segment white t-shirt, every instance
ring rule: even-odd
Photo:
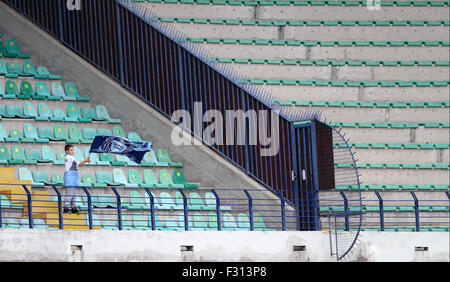
[[[65,157],[65,171],[78,171],[78,167],[79,161],[78,161],[72,156],[68,154]]]

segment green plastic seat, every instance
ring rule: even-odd
[[[19,97],[20,93],[16,83],[15,82],[11,80],[7,80],[5,84],[5,92],[2,96],[6,99],[15,99],[18,95]]]
[[[167,166],[170,165],[166,162],[167,163],[160,163],[156,157],[156,155],[152,149],[150,149],[144,156],[141,162],[141,166]]]
[[[17,129],[11,129],[9,132],[9,136],[10,136],[9,140],[16,140],[11,142],[19,142],[19,141],[23,143],[33,143],[35,142],[34,138],[28,138],[23,136],[21,131]]]
[[[109,114],[105,106],[101,105],[97,105],[96,108],[96,113],[98,118],[101,119],[108,121],[108,123],[121,123],[121,120],[119,119],[112,119]]]
[[[76,101],[76,97],[71,96],[67,96],[64,90],[64,88],[61,84],[60,82],[52,82],[51,86],[52,96],[53,97],[67,101]]]
[[[20,76],[23,76],[22,67],[18,62],[8,62],[7,61],[6,66],[8,73]]]
[[[193,225],[190,229],[195,230],[208,230],[208,223],[206,219],[203,214],[198,213],[194,213],[192,217]]]
[[[272,231],[277,229],[269,228],[267,227],[264,221],[263,215],[262,217],[259,213],[254,213],[253,216],[253,224],[254,230],[265,231]]]
[[[140,166],[140,165],[130,159],[126,156],[118,154],[115,155],[116,159],[116,162],[126,164],[124,165],[131,166]]]
[[[149,225],[149,221],[148,216],[147,216],[140,214],[134,214],[133,217],[133,228],[139,230],[151,230],[151,228]]]
[[[23,205],[21,204],[16,204],[12,203],[6,195],[0,195],[1,206],[2,208],[19,209],[23,209]]]
[[[62,78],[61,75],[54,75],[49,72],[47,68],[43,66],[39,66],[36,70],[37,70],[35,77],[41,79],[60,79]]]
[[[69,82],[65,84],[65,92],[67,96],[74,97],[78,100],[76,101],[90,101],[90,98],[81,96],[80,95],[74,83],[70,82]]]
[[[199,194],[195,192],[191,192],[190,194],[189,192],[188,202],[188,206],[190,210],[203,210],[205,206],[204,202],[203,202],[202,198]]]
[[[38,115],[33,105],[29,102],[24,102],[22,106],[23,111],[23,115],[27,117],[28,118],[32,118],[36,119],[36,118]]]
[[[114,136],[118,136],[126,139],[127,137],[124,130],[121,126],[114,126],[112,131]]]
[[[46,172],[42,170],[34,170],[32,173],[33,178],[35,182],[47,184],[45,185],[56,185],[57,183],[50,181],[50,180]]]
[[[156,187],[156,184],[158,184],[158,181],[155,174],[154,173],[151,169],[144,169],[143,174],[143,182],[142,187],[152,188]]]
[[[62,141],[62,139],[56,138],[53,133],[53,129],[50,127],[38,127],[37,129],[38,135],[39,137],[44,139],[48,139],[51,141]]]
[[[61,100],[61,97],[57,96],[51,94],[46,84],[47,83],[45,83],[41,81],[37,81],[35,85],[36,91],[36,95],[32,98],[35,99],[41,99],[41,100],[45,99],[50,100],[57,101]]]
[[[69,125],[68,129],[69,137],[70,139],[75,140],[78,142],[76,143],[87,144],[91,144],[92,142],[92,140],[84,139],[82,135],[81,131],[77,125],[72,125],[74,124],[70,125]]]
[[[129,169],[128,172],[128,183],[138,185],[139,187],[143,187],[144,184],[142,180],[139,172],[135,169]]]
[[[212,192],[206,192],[204,196],[205,201],[204,208],[206,210],[217,210],[217,203],[216,198]],[[224,206],[221,202],[220,209],[221,210],[231,210],[231,207],[229,206]]]
[[[97,133],[95,129],[91,128],[82,128],[81,130],[83,139],[88,140],[90,140],[91,143],[97,135]]]
[[[108,161],[104,161],[100,160],[99,156],[100,155],[96,153],[89,153],[89,151],[89,149],[91,148],[87,147],[85,149],[85,155],[88,154],[88,153],[90,154],[90,160],[89,165],[98,165],[105,166],[109,166],[112,164]]]
[[[105,171],[96,171],[95,176],[96,174],[96,179],[98,183],[102,183],[106,184],[110,186],[120,186],[120,183],[116,182],[113,181],[109,172]]]
[[[82,117],[78,108],[75,104],[68,104],[67,107],[67,117],[76,119],[77,120],[81,122],[92,122],[92,120],[93,119],[89,118]]]
[[[128,182],[122,169],[118,168],[114,168],[116,169],[113,169],[113,178],[114,182],[119,183],[127,188],[137,188],[140,186],[137,184],[133,184]]]
[[[32,188],[33,187],[42,187],[46,185],[42,182],[35,182],[33,178],[31,173],[28,168],[24,167],[20,167],[19,170],[19,180],[26,180],[31,181]]]
[[[19,75],[17,74],[9,73],[7,68],[7,64],[2,60],[0,58],[0,75],[4,75],[7,78],[18,78]],[[1,43],[0,46],[2,45]],[[1,58],[1,53],[0,56]]]
[[[97,117],[96,113],[94,108],[88,107],[81,107],[80,110],[81,117],[86,118],[84,119],[89,119],[97,121],[102,121],[105,119],[101,119]]]
[[[8,149],[5,145],[0,145],[0,164],[10,164],[11,158],[11,156]]]
[[[50,121],[55,121],[50,109],[50,108],[46,103],[40,102],[37,107],[38,111],[38,115],[35,119],[39,121],[47,121],[52,120]],[[62,121],[61,119],[60,121]]]
[[[5,51],[4,55],[5,57],[14,58],[28,58],[32,57],[28,54],[25,54],[20,51],[18,46],[15,40],[10,39],[5,42]]]
[[[29,60],[24,60],[23,63],[23,70],[22,75],[25,76],[31,76],[35,77],[36,75],[36,71],[33,63]]]
[[[23,126],[24,137],[27,138],[34,139],[34,142],[41,143],[49,143],[49,139],[45,138],[41,138],[39,137],[36,129],[33,124],[29,123],[25,123]]]
[[[89,174],[83,174],[82,177],[82,181],[81,179],[80,185],[86,187],[107,187],[107,185],[103,183],[97,183],[93,177]]]
[[[74,155],[73,155],[76,160],[80,161],[84,160],[83,150],[77,146],[75,144],[74,147]]]
[[[33,88],[30,82],[26,81],[22,81],[20,84],[20,92],[17,98],[20,99],[31,99],[29,98],[38,99],[45,99],[45,97],[39,96],[37,96],[34,92]]]
[[[105,162],[109,162],[107,163],[113,164],[111,163],[116,161],[115,160],[113,156],[113,154],[109,153],[98,153],[98,154],[100,161]]]
[[[198,184],[191,184],[187,182],[182,171],[178,169],[175,169],[173,173],[173,181],[175,184],[179,184],[184,186],[184,188],[190,189],[194,189],[198,188]]]
[[[0,142],[19,142],[19,138],[15,137],[9,137],[8,133],[7,133],[5,128],[3,124],[0,123]]]
[[[208,216],[208,221],[207,225],[208,230],[218,230],[218,226],[217,215],[214,213],[209,213]]]
[[[157,188],[169,187],[170,188],[184,188],[184,185],[182,184],[175,184],[169,171],[165,169],[160,169],[162,170],[159,170],[159,184],[156,185]]]
[[[5,107],[6,113],[4,113],[2,114],[6,117],[15,118],[30,118],[23,114],[22,109],[19,105],[15,105],[9,104],[11,105],[5,105]]]
[[[112,133],[110,129],[104,128],[100,128],[98,129],[97,130],[97,135],[112,135]]]
[[[55,162],[58,160],[56,160],[55,155],[51,147],[47,145],[43,145],[41,149],[41,153],[42,159],[43,160],[47,162],[51,162],[54,164],[59,164]]]
[[[65,157],[66,153],[64,152],[57,152],[56,154],[55,152],[56,162],[57,164],[61,164],[64,165],[65,159]]]
[[[35,160],[39,163],[45,163],[52,162],[49,160],[45,160],[42,158],[39,150],[35,148],[26,148],[28,149],[24,149],[24,153],[27,160]]]
[[[166,209],[170,210],[175,208],[175,204],[170,194],[166,192],[161,192],[158,198],[160,204],[159,207],[161,209]]]
[[[132,221],[131,217],[129,216],[131,215],[128,215],[122,214],[121,218],[122,224],[122,229],[125,230],[133,230]]]
[[[236,218],[237,218],[237,227],[239,230],[243,230],[246,231],[250,230],[250,219],[247,215],[243,213],[239,213]]]
[[[236,221],[234,217],[231,213],[224,213],[223,216],[222,226],[223,226],[222,230],[229,230],[233,231],[234,230],[238,230],[238,227]]]
[[[68,143],[77,143],[76,140],[73,140],[68,137],[65,129],[64,126],[60,125],[61,124],[57,124],[53,126],[54,130],[54,134],[55,138],[62,140],[63,140]]]
[[[130,210],[138,210],[149,209],[149,206],[146,205],[143,198],[139,192],[135,191],[131,191],[129,195],[130,203],[129,207],[127,208]]]
[[[177,191],[174,196],[175,202],[174,210],[183,210],[184,208],[184,201],[183,197],[181,193]],[[188,209],[190,208],[188,204]]]
[[[182,163],[178,162],[173,162],[170,157],[168,152],[164,149],[158,149],[157,152],[157,157],[158,161],[163,163],[167,163],[170,165],[168,166],[177,167],[182,167],[183,165]]]
[[[138,133],[134,132],[129,132],[128,135],[128,139],[131,141],[139,142],[143,142],[143,140],[141,138]]]

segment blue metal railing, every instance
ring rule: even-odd
[[[0,208],[0,227],[20,227],[13,224],[27,219],[28,228],[46,228],[71,229],[75,228],[94,229],[100,228],[123,230],[131,229],[164,230],[295,230],[295,213],[292,208],[285,206],[284,199],[257,197],[261,190],[249,189],[159,189],[142,188],[136,189],[113,186],[99,190],[94,195],[90,187],[79,187],[75,204],[79,211],[78,216],[68,216],[64,213],[65,187],[51,185],[34,189],[32,194],[26,184],[16,186],[23,188],[23,193],[4,193]],[[7,186],[14,186],[14,184],[0,184],[0,188]],[[40,218],[44,219],[45,224],[35,222]]]
[[[0,184],[2,199],[0,206],[0,227],[76,229],[82,228],[86,229],[149,230],[273,230],[281,231],[297,230],[297,217],[293,206],[286,206],[283,198],[269,198],[260,196],[261,191],[254,189],[162,189],[111,187],[93,190],[89,187],[81,187],[75,204],[80,210],[78,216],[68,216],[63,213],[65,188],[58,186],[48,186],[34,189],[32,194],[26,185],[15,185],[23,189],[23,193],[6,193],[4,188],[14,184]],[[354,191],[332,191],[341,194],[342,198],[339,202],[335,198],[321,200],[320,211],[323,229],[332,221],[336,222],[334,228],[344,231],[350,231],[359,227],[359,222],[352,221],[352,216],[361,210],[364,214],[361,230],[396,231],[449,231],[449,214],[450,192],[428,191],[425,198],[417,191],[397,191],[397,197],[382,197],[382,191],[362,191],[364,198],[363,207],[359,206],[358,201],[353,198]],[[311,219],[301,218],[306,222]]]

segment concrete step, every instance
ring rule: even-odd
[[[260,87],[266,90],[278,99],[287,100],[300,100],[300,99],[317,101],[326,100],[335,101],[339,100],[352,101],[372,101],[385,102],[390,101],[405,102],[409,101],[413,102],[434,101],[444,101],[448,100],[449,87],[358,87],[327,87],[287,85],[261,85]]]
[[[324,80],[405,80],[446,80],[449,76],[449,70],[448,66],[436,67],[416,67],[398,66],[387,67],[380,66],[376,67],[366,66],[296,66],[264,64],[250,64],[232,63],[223,65],[232,67],[247,77],[252,78],[307,80],[313,79]]]
[[[449,149],[381,149],[373,149],[353,148],[352,151],[356,153],[355,157],[361,162],[369,162],[380,163],[384,162],[393,163],[437,163],[448,162],[449,158]]]
[[[445,60],[449,61],[449,46],[394,46],[390,47],[380,46],[311,46],[263,45],[230,44],[226,43],[219,44],[196,43],[209,50],[214,57],[237,58],[271,59],[334,60]]]
[[[209,17],[219,19],[225,18],[234,19],[274,19],[285,20],[292,19],[315,20],[387,20],[391,19],[404,20],[418,19],[425,20],[448,19],[447,7],[421,7],[381,6],[380,10],[374,11],[369,10],[366,6],[275,6],[263,6],[205,5],[154,3],[141,3],[160,17],[178,17],[187,15],[197,18],[202,18]]]
[[[359,179],[361,183],[376,184],[382,183],[385,184],[396,184],[400,183],[405,184],[430,184],[430,182],[437,184],[448,184],[449,174],[449,170],[433,169],[380,169],[362,168],[358,168],[358,173],[361,175]],[[349,170],[340,168],[336,171]]]
[[[189,37],[193,37],[226,38],[245,38],[275,40],[313,40],[344,41],[353,40],[368,41],[398,40],[420,41],[426,40],[433,41],[437,40],[448,41],[449,39],[448,26],[343,26],[289,26],[233,25],[216,24],[184,23],[175,22],[169,24]]]
[[[317,109],[322,110],[322,117],[332,121],[355,122],[389,122],[393,123],[404,122],[412,123],[427,122],[447,122],[450,120],[449,115],[449,108],[363,108],[341,107],[343,108],[335,107],[304,107],[296,106],[295,109],[305,110],[312,109]],[[293,108],[291,105],[286,108]]]
[[[450,138],[448,134],[448,128],[428,128],[421,127],[417,128],[406,128],[402,129],[384,128],[343,128],[341,132],[346,133],[346,138],[350,138],[350,142],[387,142],[391,143],[402,142],[418,142],[423,143],[432,142],[445,143],[449,142]]]

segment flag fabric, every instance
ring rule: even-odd
[[[138,164],[140,164],[144,156],[147,152],[151,150],[151,146],[150,142],[139,142],[131,141],[122,137],[105,135],[97,135],[94,139],[89,152],[92,153],[110,153],[124,155],[126,156]]]

